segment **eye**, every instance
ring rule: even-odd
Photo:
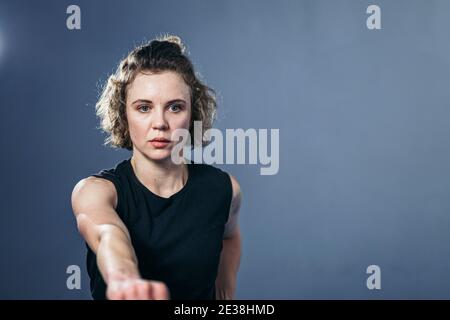
[[[178,104],[174,104],[169,107],[169,108],[171,112],[175,112],[175,113],[180,111],[181,110],[181,106]]]
[[[139,111],[145,113],[149,111],[149,109],[150,109],[148,105],[142,105],[138,107],[138,110],[141,110]]]

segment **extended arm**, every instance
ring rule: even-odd
[[[81,234],[97,257],[97,264],[107,286],[107,299],[168,299],[168,291],[166,286],[161,282],[141,279],[138,269],[138,262],[133,248],[128,230],[115,210],[117,203],[117,195],[114,185],[107,180],[91,177],[80,181],[74,188],[72,195],[72,208],[77,220],[77,225]]]

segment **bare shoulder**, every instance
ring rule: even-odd
[[[232,194],[233,192],[227,223],[226,221],[224,232],[224,238],[228,238],[232,237],[237,234],[238,234],[239,230],[238,225],[238,219],[242,198],[242,194],[240,185],[235,177],[229,174],[232,186]]]
[[[101,234],[105,231],[117,230],[119,229],[129,238],[129,234],[127,228],[119,216],[116,210],[117,204],[117,192],[113,183],[107,179],[99,178],[91,176],[83,179],[78,182],[73,189],[71,199],[73,212],[76,218],[78,229],[92,250],[96,253],[100,242]]]
[[[236,178],[233,175],[229,174],[232,186],[232,190],[233,194],[232,198],[231,209],[233,211],[239,210],[240,204],[241,206],[242,197],[242,193],[240,185]]]
[[[117,203],[117,192],[113,183],[106,179],[90,176],[81,180],[74,186],[71,197],[72,206],[75,214],[76,213],[83,210],[84,208],[98,206],[111,206],[116,209]]]

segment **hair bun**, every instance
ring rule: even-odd
[[[158,38],[157,40],[161,42],[169,42],[175,44],[179,47],[182,54],[184,54],[186,49],[183,43],[182,42],[181,38],[175,35],[171,35],[167,34]]]

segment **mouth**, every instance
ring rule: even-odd
[[[171,142],[170,140],[163,138],[155,138],[149,141],[152,142],[163,142],[167,143]]]
[[[155,138],[149,141],[153,147],[157,149],[161,149],[167,147],[170,143],[171,141],[167,139],[163,138]]]

